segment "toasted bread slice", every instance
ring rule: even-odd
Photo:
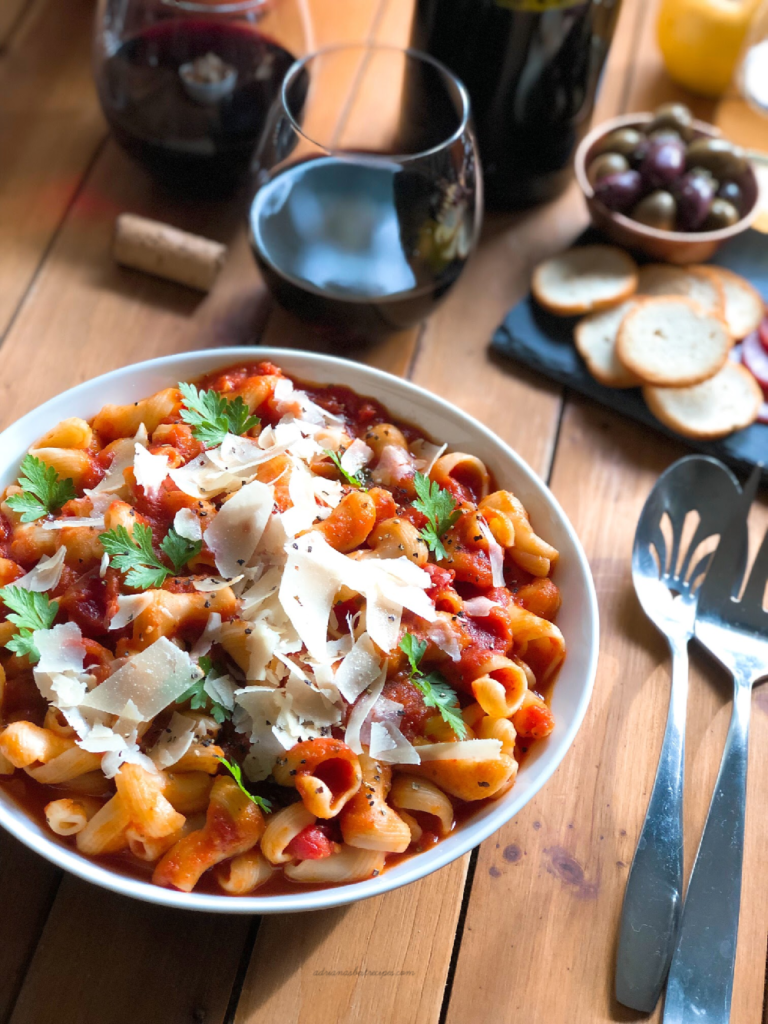
[[[723,289],[718,280],[696,265],[686,267],[663,264],[647,264],[639,269],[637,294],[653,296],[681,295],[695,300],[708,312],[723,317],[725,305]]]
[[[623,250],[608,245],[589,245],[574,248],[539,264],[534,271],[531,288],[534,297],[544,308],[557,315],[576,316],[615,305],[634,293],[637,285],[637,267],[633,259]]]
[[[643,388],[643,395],[650,410],[661,422],[683,436],[703,440],[720,438],[750,425],[756,420],[763,401],[762,390],[747,369],[729,359],[715,376],[704,382],[688,388],[662,388],[647,386]]]
[[[590,314],[579,321],[574,330],[574,339],[576,347],[594,378],[606,386],[616,388],[628,388],[637,386],[642,382],[620,362],[616,355],[616,341],[619,328],[626,314],[637,306],[639,300],[631,298],[616,306]]]
[[[718,282],[724,296],[724,317],[730,331],[734,338],[741,340],[757,328],[765,315],[765,302],[755,287],[744,278],[727,269],[714,265],[703,265],[698,269]]]
[[[668,296],[637,301],[637,307],[626,315],[619,328],[616,349],[618,360],[630,371],[646,383],[670,387],[684,387],[699,383],[715,375],[727,360],[733,341],[722,319],[706,312],[693,300],[680,296]]]

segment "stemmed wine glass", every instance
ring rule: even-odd
[[[102,109],[117,140],[157,178],[175,190],[214,193],[225,192],[247,176],[255,147],[287,69],[312,45],[311,27],[306,0],[98,0],[94,44],[94,71]]]
[[[482,205],[480,172],[466,89],[441,63],[422,53],[387,46],[346,45],[327,48],[296,62],[287,74],[254,160],[258,188],[249,213],[252,249],[264,277],[280,304],[341,339],[363,339],[412,326],[424,318],[455,284],[475,244],[480,226]]]

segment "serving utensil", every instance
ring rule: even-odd
[[[696,454],[679,460],[661,475],[643,507],[635,536],[632,565],[634,587],[645,613],[667,639],[673,659],[669,711],[655,781],[627,883],[622,913],[616,972],[616,998],[626,1006],[649,1013],[656,1005],[670,964],[681,910],[683,881],[683,820],[684,737],[688,682],[688,644],[693,634],[699,586],[711,560],[713,540],[706,551],[701,548],[707,539],[722,534],[741,492],[734,475],[716,459]],[[700,519],[689,541],[683,532],[688,514],[697,513]],[[666,518],[668,540],[661,526]]]
[[[722,537],[699,596],[695,627],[696,639],[733,675],[734,691],[732,714],[718,777],[687,891],[678,940],[670,969],[663,1024],[725,1024],[729,1023],[739,917],[746,799],[748,736],[752,685],[768,674],[768,613],[763,606],[768,576],[768,530],[764,537],[740,600],[738,596],[743,580],[747,541],[747,515],[757,487],[761,469],[755,468]]]

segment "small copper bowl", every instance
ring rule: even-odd
[[[611,211],[596,199],[586,173],[600,141],[614,130],[627,127],[640,128],[650,122],[654,116],[650,113],[633,113],[611,119],[600,124],[581,141],[575,156],[575,174],[586,201],[594,226],[610,239],[622,247],[642,252],[655,259],[676,264],[685,264],[706,261],[724,242],[746,230],[757,216],[758,184],[751,164],[740,183],[748,207],[747,212],[739,221],[728,227],[713,231],[687,232],[667,231],[647,226],[620,213]],[[696,136],[718,137],[722,133],[712,125],[696,120],[693,125]]]

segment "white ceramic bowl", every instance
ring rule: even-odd
[[[512,449],[477,421],[419,387],[377,370],[344,360],[311,353],[265,348],[223,348],[163,357],[117,370],[82,384],[43,404],[0,434],[0,486],[5,487],[17,476],[19,463],[29,446],[57,422],[69,416],[92,417],[106,403],[128,403],[183,380],[190,380],[214,370],[245,361],[269,360],[306,382],[346,384],[363,395],[378,398],[396,417],[413,423],[434,439],[482,458],[494,473],[499,485],[514,490],[529,511],[538,532],[561,551],[555,577],[564,601],[557,621],[566,639],[568,654],[554,688],[552,706],[557,726],[549,739],[536,745],[520,772],[516,784],[505,796],[488,804],[439,844],[388,869],[381,876],[357,883],[311,891],[299,888],[289,895],[240,897],[171,891],[119,873],[86,858],[29,817],[6,792],[0,789],[0,824],[31,849],[79,877],[116,892],[157,904],[200,911],[256,914],[314,910],[338,906],[383,893],[423,877],[465,854],[515,816],[546,782],[565,756],[583,719],[592,689],[598,654],[598,613],[594,587],[587,559],[571,524],[547,487]]]

